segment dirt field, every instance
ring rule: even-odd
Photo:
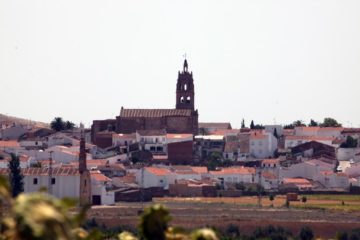
[[[148,206],[154,203],[160,203],[166,206],[170,211],[172,218],[171,225],[184,227],[189,229],[208,226],[214,226],[220,228],[224,228],[231,223],[238,225],[241,232],[249,234],[257,227],[271,225],[284,227],[297,234],[303,225],[308,225],[313,229],[317,237],[329,238],[334,237],[337,231],[350,230],[356,228],[360,228],[360,211],[351,210],[340,207],[347,206],[356,206],[360,205],[358,198],[347,198],[344,206],[342,203],[343,199],[335,198],[327,198],[323,199],[316,196],[308,196],[308,200],[306,203],[298,202],[291,202],[289,209],[284,207],[285,201],[285,196],[276,196],[274,201],[271,202],[266,196],[261,200],[262,207],[258,208],[258,201],[257,197],[224,198],[162,198],[154,199],[152,203],[146,203],[144,207]],[[88,218],[94,218],[108,226],[126,225],[137,226],[139,222],[138,211],[142,209],[142,203],[121,203],[116,206],[102,206],[94,207],[89,211]],[[314,206],[321,206],[318,210]],[[312,205],[311,209],[305,208]],[[324,208],[324,206],[329,206],[329,208]]]

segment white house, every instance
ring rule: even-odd
[[[233,167],[229,168],[222,168],[221,170],[215,171],[209,171],[209,173],[210,177],[215,178],[220,180],[224,183],[254,183],[255,181],[256,174],[255,172],[255,168],[245,167]]]
[[[135,176],[136,176],[137,183],[143,188],[157,187],[161,187],[165,189],[169,189],[169,184],[171,184],[175,183],[175,179],[176,179],[175,175],[168,169],[167,168],[153,167],[146,167],[136,172]]]
[[[23,169],[24,181],[24,189],[25,193],[36,192],[43,188],[49,189],[49,184],[51,184],[51,194],[59,198],[69,197],[70,198],[79,198],[80,180],[80,175],[77,169],[61,167],[62,168],[53,168],[51,180],[49,177],[49,168],[29,168]]]
[[[26,168],[30,166],[31,159],[32,158],[26,155],[19,155],[20,168]],[[4,168],[6,169],[8,168],[8,164],[11,159],[12,158],[8,158],[4,157],[6,158],[0,160],[0,168]]]
[[[285,148],[287,149],[298,146],[298,145],[309,142],[314,141],[315,141],[328,145],[336,147],[338,145],[334,144],[334,140],[336,140],[337,139],[332,137],[308,136],[294,136],[290,135],[285,137]]]
[[[333,171],[335,166],[332,164],[326,163],[322,161],[314,159],[315,160],[311,160],[292,165],[288,167],[284,167],[280,168],[279,175],[280,179],[287,178],[301,178],[312,179],[314,180],[316,176],[320,174],[320,172],[329,171]]]
[[[128,146],[136,142],[136,134],[132,133],[130,134],[116,133],[112,135],[112,142],[114,147],[117,146]]]
[[[280,137],[282,134],[283,136],[283,127],[280,125],[266,125],[264,126],[265,128],[265,132],[269,133],[274,134],[276,128],[277,135]]]
[[[250,153],[251,155],[256,158],[266,158],[273,157],[274,155],[275,150],[277,149],[278,141],[274,136],[272,133],[267,133],[264,131],[255,131],[251,132],[249,145]]]
[[[330,189],[335,188],[348,189],[350,185],[349,178],[347,174],[343,173],[335,173],[332,171],[324,171],[319,174],[315,176],[314,180],[320,182],[325,188]]]
[[[279,186],[279,177],[276,175],[271,171],[262,171],[261,174],[261,186],[264,187],[265,190],[277,190]]]
[[[9,141],[0,141],[0,150],[5,152],[7,153],[11,153],[18,154],[19,152],[22,148],[19,143],[18,141],[11,140]]]
[[[351,159],[356,160],[358,159],[356,154],[360,152],[360,148],[338,148],[336,154],[338,160],[340,161],[351,160]]]
[[[179,165],[175,165],[177,166],[171,166],[170,169],[171,171],[174,175],[176,180],[201,180],[202,178],[202,174],[195,170],[195,172],[191,166],[189,166],[183,165],[185,166]]]
[[[138,130],[136,133],[136,141],[140,143],[140,146],[142,150],[147,150],[153,153],[154,154],[163,154],[167,155],[167,150],[166,131],[164,130]]]
[[[112,184],[111,185],[112,180],[104,175],[100,172],[100,171],[96,170],[94,171],[90,171],[91,181],[91,188],[92,200],[93,204],[100,205],[113,205],[115,202],[115,195],[114,191],[108,191],[109,188],[111,188]]]

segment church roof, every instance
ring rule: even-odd
[[[192,110],[190,109],[126,109],[122,108],[120,113],[120,117],[124,117],[128,118],[135,117],[140,117],[153,118],[157,117],[176,116],[185,116],[187,117],[192,115]]]

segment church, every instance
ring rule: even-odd
[[[136,132],[138,130],[164,130],[168,133],[190,133],[196,135],[198,130],[198,112],[195,108],[195,92],[192,72],[189,72],[187,60],[185,58],[183,66],[183,70],[178,72],[178,77],[176,87],[176,104],[174,109],[132,109],[121,107],[120,114],[116,119],[98,120],[93,120],[92,131],[92,140],[94,141],[96,134],[103,131],[113,131],[117,133],[123,133],[127,134]]]

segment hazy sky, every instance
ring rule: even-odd
[[[199,121],[230,121],[234,127],[239,127],[242,118],[249,124],[252,119],[261,124],[287,123],[300,119],[309,122],[310,118],[320,121],[325,117],[334,117],[345,125],[360,127],[360,1],[304,0],[294,1],[290,0],[276,1],[267,0],[201,1],[168,0],[160,1],[86,0],[36,1],[0,0],[0,113],[48,122],[59,115],[78,124],[81,120],[88,125],[95,119],[113,118],[119,114],[121,106],[128,108],[174,108],[177,72],[182,69],[183,53],[187,54],[189,69],[193,71],[195,86],[195,104],[199,111]]]

